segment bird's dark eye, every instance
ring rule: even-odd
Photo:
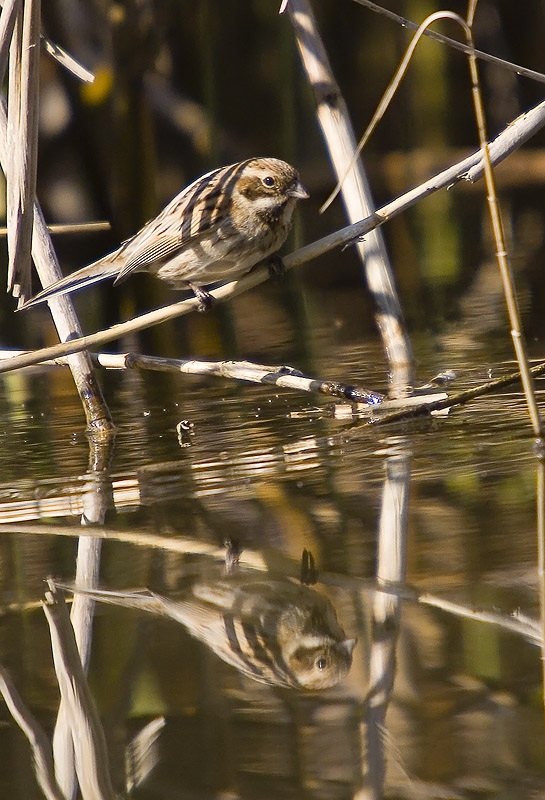
[[[318,658],[316,662],[316,666],[318,670],[322,671],[326,669],[327,665],[327,659],[325,658]]]
[[[276,185],[276,181],[274,177],[270,176],[267,176],[262,179],[263,184],[267,187],[270,188],[274,187]]]

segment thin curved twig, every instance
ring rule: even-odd
[[[502,67],[521,76],[529,78],[538,82],[545,83],[545,74],[522,66],[485,52],[446,36],[431,30],[427,30],[425,34],[428,37],[459,51],[469,55],[473,55],[479,59]],[[419,26],[414,22],[369,0],[354,0],[354,2],[390,19],[398,24],[402,27],[411,30],[417,30]]]

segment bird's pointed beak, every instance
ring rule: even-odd
[[[305,199],[309,198],[309,194],[299,180],[288,192],[289,196],[290,196],[296,199]]]

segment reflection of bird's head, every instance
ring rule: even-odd
[[[302,640],[289,658],[288,663],[291,672],[296,678],[300,688],[312,691],[327,689],[337,685],[347,674],[351,667],[353,650],[357,639],[327,640],[323,637],[308,637]]]
[[[350,668],[355,640],[347,638],[329,598],[315,589],[288,578],[276,578],[238,569],[216,580],[197,580],[191,583],[183,597],[172,604],[172,614],[191,632],[225,661],[259,682],[309,691],[317,691],[333,687],[345,677]]]
[[[287,578],[277,578],[238,568],[238,553],[230,549],[226,558],[227,572],[216,576],[188,576],[175,599],[150,592],[115,592],[74,587],[74,590],[100,601],[143,610],[175,620],[224,661],[254,680],[270,685],[309,691],[320,691],[337,685],[348,673],[356,640],[347,637],[337,618],[335,609],[328,597],[308,586]]]
[[[273,611],[260,615],[262,626],[262,638],[268,645],[270,653],[277,653],[276,665],[278,674],[284,679],[285,685],[308,691],[324,690],[337,685],[347,674],[351,666],[353,649],[357,640],[348,638],[338,620],[334,607],[328,597],[308,586],[295,584],[287,578],[283,580],[268,581],[269,591],[262,590],[261,597],[266,598]]]

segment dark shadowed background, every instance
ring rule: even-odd
[[[396,657],[391,698],[380,738],[386,773],[373,776],[368,724],[372,592],[358,582],[374,580],[383,482],[388,459],[404,457],[412,470],[407,547],[407,582],[468,607],[538,616],[535,528],[535,469],[530,426],[519,386],[452,411],[448,418],[382,428],[331,416],[328,401],[288,391],[206,378],[122,371],[99,374],[118,431],[113,453],[99,465],[86,437],[84,416],[68,372],[48,366],[9,374],[0,381],[0,600],[0,658],[50,735],[59,698],[42,610],[24,608],[42,596],[47,575],[73,579],[76,542],[67,528],[77,526],[89,487],[110,496],[104,528],[125,531],[132,541],[105,541],[100,582],[105,587],[174,589],[183,570],[207,565],[197,546],[220,547],[227,535],[263,554],[274,574],[297,562],[304,547],[314,552],[319,570],[341,577],[325,588],[348,634],[358,638],[351,675],[332,691],[309,696],[252,683],[224,664],[175,624],[120,608],[100,607],[95,623],[90,680],[105,726],[116,789],[121,789],[124,745],[150,718],[164,714],[157,765],[134,795],[143,798],[438,798],[535,800],[545,792],[545,761],[540,650],[519,635],[406,600],[391,636]],[[63,272],[86,264],[132,234],[184,186],[213,167],[256,155],[273,155],[295,163],[312,198],[301,206],[287,251],[346,225],[339,201],[322,216],[317,211],[335,185],[289,24],[274,0],[84,2],[50,0],[43,8],[45,30],[95,73],[95,83],[83,86],[44,54],[41,67],[41,127],[38,193],[48,222],[111,221],[111,231],[54,237]],[[349,249],[335,252],[214,309],[166,324],[108,347],[179,358],[250,359],[266,364],[289,364],[311,375],[387,391],[387,368],[360,265]],[[482,185],[462,185],[432,196],[384,227],[421,384],[445,368],[457,371],[456,388],[469,387],[515,368],[500,282],[496,269]],[[465,56],[424,40],[393,105],[363,153],[377,203],[385,202],[477,147]],[[497,181],[523,318],[532,357],[543,359],[545,334],[545,143],[542,133],[497,168]],[[410,39],[407,31],[349,0],[314,0],[314,8],[330,58],[358,134],[364,130]],[[480,0],[475,33],[477,47],[544,73],[545,7],[536,0],[517,3]],[[175,298],[149,276],[138,275],[118,288],[102,285],[74,297],[83,327],[89,333]],[[544,97],[545,85],[485,64],[480,68],[491,135]],[[38,798],[26,740],[0,706],[0,798]],[[14,300],[1,296],[1,347],[32,348],[57,341],[47,307],[14,314]],[[388,7],[418,22],[440,6],[430,0],[390,1]],[[154,547],[137,537],[159,535],[188,542],[187,554]],[[181,441],[177,425],[188,420],[192,434]],[[36,525],[33,534],[15,531],[21,523]],[[448,7],[465,15],[466,3],[451,2]],[[458,35],[452,24],[442,23],[441,32]]]

